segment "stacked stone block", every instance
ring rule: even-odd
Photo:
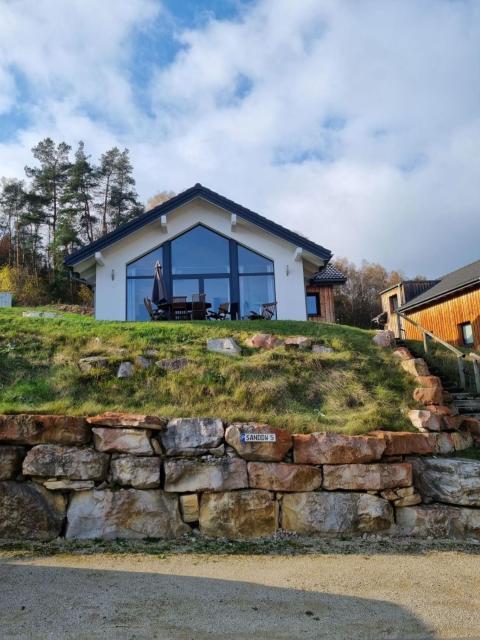
[[[333,433],[294,434],[265,424],[247,423],[224,424],[220,419],[179,418],[171,420],[155,416],[111,413],[88,418],[25,415],[0,416],[0,538],[49,540],[61,536],[71,539],[94,538],[175,538],[196,529],[205,536],[239,539],[270,536],[281,530],[308,535],[323,536],[377,534],[388,535],[458,537],[480,537],[480,462],[441,458],[437,455],[470,446],[463,433],[439,431],[412,433],[379,431],[357,437]],[[248,435],[269,434],[271,441],[251,442]]]

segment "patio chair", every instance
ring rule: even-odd
[[[190,312],[188,311],[187,300],[187,296],[173,296],[172,299],[171,309],[172,311],[172,316],[174,320],[186,320],[190,319]]]
[[[154,309],[152,302],[150,298],[146,297],[144,300],[144,304],[148,314],[151,320],[153,321],[168,320],[167,314],[164,310],[158,309]]]
[[[191,316],[192,320],[206,320],[206,293],[197,293],[192,295],[192,309]]]
[[[263,303],[261,306],[261,310],[260,314],[253,311],[250,312],[246,319],[253,320],[271,320],[275,316],[276,312],[277,302],[273,302],[271,303]]]
[[[226,302],[227,303],[221,303],[216,311],[210,309],[207,313],[208,320],[226,320],[227,316],[231,316],[230,303]]]

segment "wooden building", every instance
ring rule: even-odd
[[[407,339],[421,340],[422,336],[419,330],[412,324],[392,313],[397,302],[391,297],[398,295],[398,309],[424,328],[453,345],[476,349],[480,348],[480,260],[448,274],[436,281],[414,283],[418,285],[424,285],[423,291],[417,291],[416,295],[409,298],[407,283],[401,283],[382,293],[382,308],[389,313],[386,328],[391,328],[396,334]]]
[[[396,310],[439,282],[438,280],[428,280],[422,281],[406,280],[398,283],[380,292],[382,309],[382,313],[374,320],[381,319],[384,328],[393,331],[397,338],[402,337],[402,328],[403,326],[401,318],[395,312]]]
[[[316,273],[310,280],[306,287],[306,294],[307,316],[308,320],[319,322],[323,322],[336,323],[335,309],[334,292],[335,287],[343,285],[346,281],[345,277],[337,268],[329,264]]]

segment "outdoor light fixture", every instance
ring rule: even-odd
[[[115,277],[115,272],[113,268],[111,271],[111,280],[114,281]]]
[[[289,266],[287,263],[286,268],[286,276],[290,275],[289,274]]]

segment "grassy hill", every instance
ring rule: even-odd
[[[24,318],[21,309],[0,309],[0,413],[34,412],[41,413],[93,414],[106,410],[136,411],[169,416],[218,416],[228,420],[260,420],[298,432],[329,430],[348,433],[363,433],[376,428],[409,429],[401,412],[411,401],[411,383],[395,363],[390,352],[378,349],[373,345],[371,332],[345,326],[287,321],[265,322],[124,323],[95,321],[91,318],[67,313],[56,319]],[[245,340],[256,332],[270,332],[280,336],[308,335],[317,343],[334,348],[334,353],[293,352],[282,347],[269,351],[258,351],[244,346]],[[136,371],[132,378],[116,379],[118,363],[144,354],[149,350],[157,350],[156,360],[164,358],[187,358],[189,365],[179,371],[165,371],[155,366]],[[244,349],[241,357],[236,358],[206,352],[207,338],[233,336]],[[78,365],[79,358],[98,355],[108,356],[108,366],[92,372],[81,372]]]

